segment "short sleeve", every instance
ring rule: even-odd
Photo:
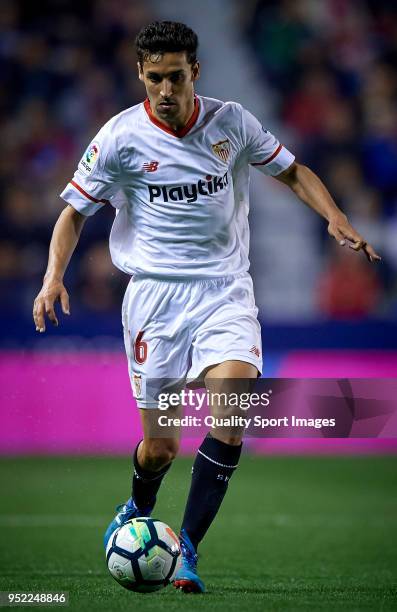
[[[99,132],[83,154],[73,178],[59,196],[85,216],[91,216],[107,203],[120,188],[120,178],[119,163],[115,137],[112,134],[110,121]]]
[[[249,164],[256,167],[266,175],[276,176],[288,168],[295,160],[295,156],[279,142],[275,136],[265,129],[255,117],[247,110],[243,108],[243,127],[245,150],[248,157]]]

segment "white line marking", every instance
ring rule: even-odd
[[[397,515],[392,515],[380,517],[370,516],[347,516],[323,513],[302,516],[290,514],[266,514],[259,512],[257,513],[249,510],[250,520],[258,526],[287,528],[308,527],[344,527],[349,526],[366,527],[383,527],[396,524],[397,520]],[[60,514],[0,514],[0,528],[15,528],[26,527],[30,528],[69,527],[105,528],[111,519],[111,516],[100,515]],[[235,526],[245,525],[248,517],[239,513],[228,517],[228,521]]]
[[[0,528],[27,527],[60,527],[64,526],[71,527],[93,527],[91,528],[105,527],[111,519],[111,516],[92,515],[60,514],[53,514],[49,515],[39,514],[0,514]]]
[[[301,516],[297,515],[277,514],[271,515],[257,514],[251,511],[250,514],[250,521],[257,526],[288,528],[308,527],[317,528],[323,527],[336,528],[340,527],[343,528],[356,526],[357,528],[370,527],[382,527],[397,523],[397,516],[380,517],[355,515],[351,516],[321,514]],[[240,515],[228,517],[228,522],[238,526],[246,524],[247,518]]]

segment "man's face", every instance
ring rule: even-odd
[[[194,82],[199,76],[199,66],[198,62],[192,65],[188,63],[185,51],[176,53],[152,54],[143,64],[143,69],[138,62],[139,78],[145,85],[152,112],[162,121],[172,124],[182,124],[190,118],[185,116],[191,109],[193,100]]]

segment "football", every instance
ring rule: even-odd
[[[130,520],[115,531],[110,538],[106,550],[106,559],[109,571],[115,580],[126,589],[142,593],[156,591],[166,586],[172,581],[179,566],[180,554],[179,539],[170,527],[161,521],[146,517],[141,517]]]

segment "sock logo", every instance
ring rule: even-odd
[[[228,171],[222,176],[215,176],[207,175],[204,180],[200,179],[196,184],[190,184],[174,186],[156,185],[148,185],[149,199],[151,203],[160,198],[165,202],[187,201],[189,204],[197,201],[199,195],[207,196],[211,196],[218,192],[223,190],[228,187],[229,182],[228,177]]]

